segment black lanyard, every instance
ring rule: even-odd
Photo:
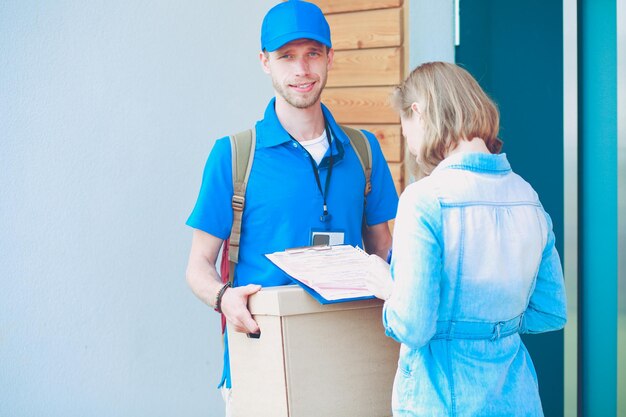
[[[320,222],[325,222],[330,221],[331,217],[330,213],[328,211],[327,200],[328,192],[332,171],[333,165],[332,142],[328,123],[325,120],[325,129],[330,151],[329,160],[328,172],[325,183],[324,190],[322,190],[318,167],[314,159],[304,146],[302,147],[309,157],[318,188],[323,198],[323,211],[320,217]],[[290,135],[291,139],[295,141],[295,139]]]

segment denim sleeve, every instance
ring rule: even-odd
[[[567,307],[563,273],[560,258],[555,247],[555,237],[550,216],[544,212],[546,217],[548,238],[543,253],[536,280],[535,287],[530,297],[529,303],[523,317],[520,333],[537,333],[558,330],[564,327],[567,319]]]
[[[388,336],[412,348],[424,347],[435,334],[440,296],[440,284],[443,264],[441,235],[442,227],[441,207],[436,196],[428,191],[418,182],[405,191],[401,196],[394,229],[391,271],[394,282],[391,296],[385,303],[383,309],[383,323]]]
[[[367,195],[365,208],[366,212],[366,221],[369,226],[378,224],[395,218],[398,204],[398,197],[388,164],[385,159],[377,139],[372,133],[363,130],[370,143],[372,154],[371,192]]]
[[[233,192],[231,151],[229,138],[225,137],[216,141],[212,149],[205,166],[200,191],[195,206],[186,223],[189,226],[206,232],[221,239],[225,239],[229,237],[233,219],[232,208],[232,198]]]

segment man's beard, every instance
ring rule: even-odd
[[[290,90],[289,85],[285,86],[274,79],[272,79],[273,85],[275,89],[282,98],[293,107],[300,109],[305,109],[310,107],[317,103],[326,84],[326,78],[316,81],[315,89],[307,94],[300,94]]]

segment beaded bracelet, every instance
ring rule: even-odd
[[[231,282],[227,282],[227,283],[223,285],[217,293],[215,301],[215,309],[218,313],[222,313],[221,308],[221,304],[223,296],[227,289],[231,286]]]

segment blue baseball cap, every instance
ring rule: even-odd
[[[278,49],[287,43],[299,39],[311,39],[319,42],[332,49],[332,46],[329,25],[324,15],[319,7],[312,3],[299,0],[288,0],[277,5],[268,11],[263,20],[261,31],[261,49],[266,50],[270,52]]]

